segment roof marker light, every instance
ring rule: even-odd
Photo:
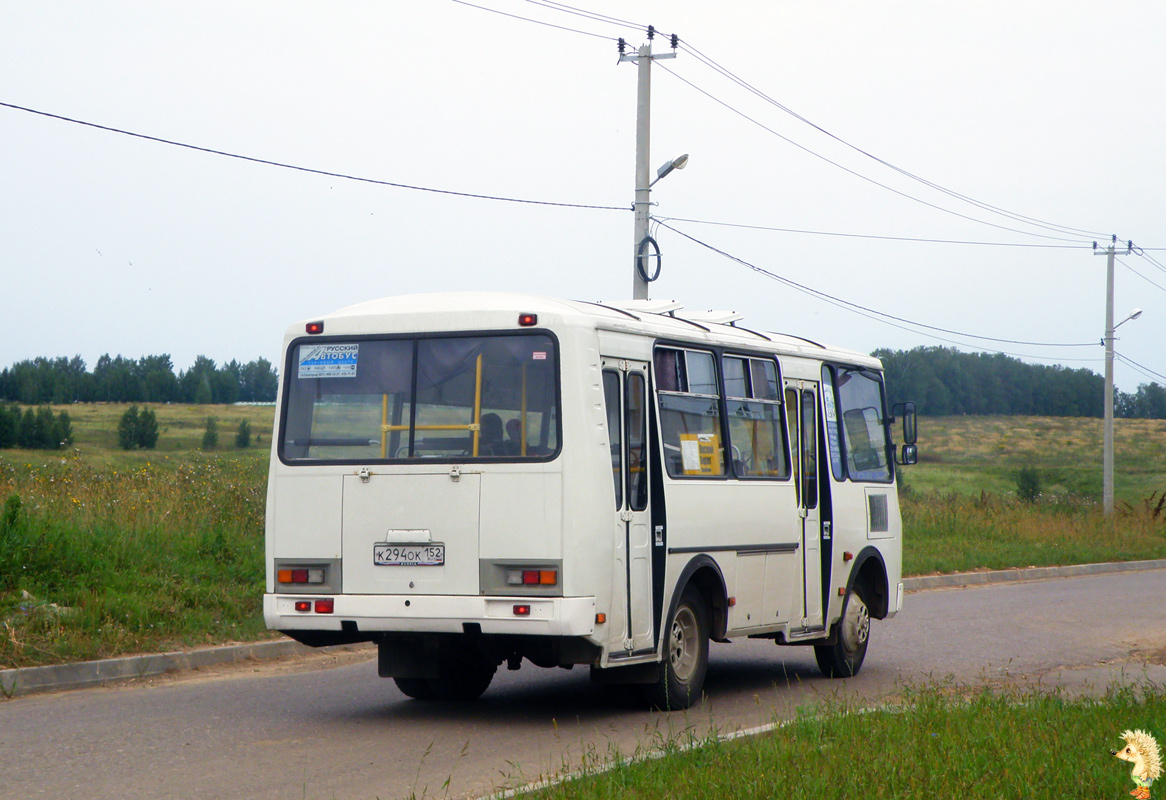
[[[305,326],[306,333],[313,335],[324,333],[324,321],[316,321],[307,323]]]
[[[529,313],[521,313],[518,318],[518,326],[529,327],[537,325],[538,319],[537,314]]]

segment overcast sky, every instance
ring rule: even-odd
[[[1145,251],[1118,258],[1116,318],[1139,306],[1146,314],[1119,329],[1118,353],[1154,372],[1166,374],[1166,248],[1166,159],[1166,4],[1159,0],[958,2],[698,2],[630,0],[571,4],[629,23],[621,25],[568,13],[555,3],[520,0],[334,2],[72,2],[0,0],[0,102],[153,137],[305,168],[456,192],[612,208],[584,209],[460,197],[321,175],[209,154],[0,106],[0,305],[8,332],[0,341],[0,366],[36,356],[82,356],[91,368],[101,354],[169,354],[181,370],[202,353],[218,361],[278,360],[281,337],[291,323],[374,297],[455,289],[517,290],[589,301],[631,297],[637,67],[617,62],[616,38],[643,45],[648,24],[682,39],[678,57],[653,66],[651,167],[688,152],[689,166],[658,183],[652,193],[656,217],[786,229],[773,231],[674,221],[667,224],[741,261],[731,260],[668,229],[656,230],[664,266],[651,294],[693,307],[738,310],[749,327],[790,333],[859,350],[944,344],[1103,371],[1105,260],[1090,249],[1115,234]],[[869,310],[859,314],[750,269],[739,261]],[[1128,392],[1156,377],[1118,361],[1117,385]],[[757,90],[753,94],[708,66],[711,61]],[[904,238],[995,244],[918,243]],[[1082,343],[1085,347],[1045,347],[1030,343]]]

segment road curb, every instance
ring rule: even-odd
[[[289,639],[275,641],[230,645],[193,650],[56,665],[0,670],[0,695],[11,697],[43,692],[96,687],[110,683],[251,660],[258,661],[294,657],[314,650]],[[1153,560],[959,573],[905,578],[903,582],[905,591],[976,586],[998,583],[1159,569],[1166,569],[1166,559]],[[326,649],[350,650],[352,645]]]
[[[957,573],[905,578],[903,582],[905,591],[915,591],[924,589],[965,587],[1006,582],[1024,581],[1159,569],[1166,569],[1166,559],[1125,562],[1117,562],[1051,567],[1033,567],[1018,569]]]
[[[229,664],[247,660],[270,660],[290,657],[309,652],[313,649],[288,639],[274,641],[220,646],[194,650],[108,659],[57,665],[0,670],[0,692],[5,698],[41,692],[94,687],[118,681],[137,679],[168,673]]]

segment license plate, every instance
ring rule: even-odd
[[[373,553],[374,565],[395,566],[436,566],[444,564],[444,543],[427,543],[425,544],[375,544]]]

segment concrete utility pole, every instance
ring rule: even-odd
[[[1104,250],[1099,250],[1094,242],[1094,255],[1107,255],[1106,325],[1104,341],[1105,353],[1103,461],[1103,511],[1106,516],[1112,516],[1114,508],[1114,333],[1117,326],[1140,315],[1139,309],[1116,325],[1114,323],[1114,267],[1116,248],[1116,236],[1114,236],[1110,246]],[[1126,255],[1132,250],[1132,243],[1128,244]]]
[[[648,299],[648,282],[641,274],[640,260],[648,236],[651,181],[649,177],[651,64],[654,59],[675,58],[678,40],[675,34],[670,38],[674,52],[652,55],[651,42],[655,35],[654,27],[648,26],[648,43],[640,47],[635,54],[623,54],[624,42],[620,40],[620,62],[630,61],[638,63],[636,165],[634,213],[633,299]]]

